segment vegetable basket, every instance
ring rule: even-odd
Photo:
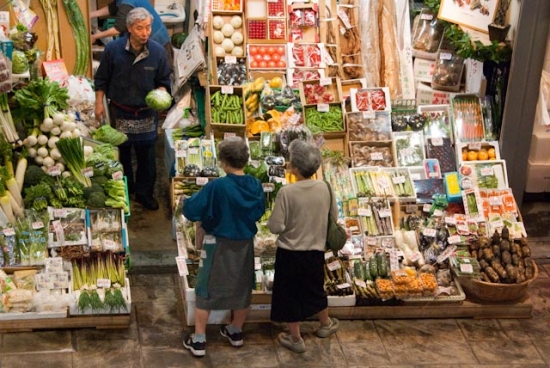
[[[534,261],[530,260],[533,264],[534,274],[533,278],[517,284],[506,284],[485,282],[478,279],[467,277],[457,277],[469,299],[488,302],[510,302],[520,300],[527,294],[529,286],[533,280],[537,279],[538,273],[538,269],[536,264]]]

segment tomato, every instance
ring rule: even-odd
[[[254,60],[258,62],[262,61],[263,60],[263,56],[260,54],[255,54],[254,56]]]
[[[286,67],[286,62],[285,62],[281,60],[277,62],[277,67],[283,68]]]
[[[267,54],[263,55],[263,60],[267,62],[271,61],[272,59],[271,55],[270,54]]]
[[[274,61],[269,61],[268,63],[268,67],[271,68],[275,68],[277,65],[278,64]]]
[[[283,56],[281,55],[285,55],[285,47],[283,46],[279,46],[278,48],[277,46],[277,51],[279,54],[279,55]]]
[[[256,46],[250,46],[249,49],[249,53],[253,55],[257,54],[258,52],[258,47]]]
[[[253,68],[258,68],[259,64],[257,61],[254,60],[250,62],[250,67]]]
[[[259,49],[258,50],[259,54],[265,55],[267,52],[267,47],[261,46],[257,48]]]
[[[270,47],[272,46],[268,47],[267,48],[267,53],[270,55],[274,54],[276,51],[275,47]]]
[[[272,60],[276,61],[277,62],[281,59],[281,55],[277,53],[273,53],[271,56]]]
[[[260,61],[259,63],[259,67],[262,68],[266,68],[267,66],[267,62],[265,61]]]

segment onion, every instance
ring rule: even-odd
[[[81,133],[80,129],[76,128],[72,131],[72,134],[73,138],[77,138],[80,137]]]
[[[58,149],[56,148],[52,148],[50,152],[50,156],[55,160],[60,160],[62,157]]]
[[[235,32],[234,27],[230,24],[224,24],[221,30],[221,31],[225,37],[231,37],[234,32]]]
[[[32,135],[30,136],[29,136],[24,140],[26,141],[25,145],[28,147],[32,147],[36,145],[37,143],[37,137],[36,137]]]
[[[72,138],[72,132],[70,131],[63,131],[60,135],[59,137],[62,138]]]
[[[42,123],[42,125],[50,129],[52,129],[54,125],[53,119],[49,118],[45,118]]]
[[[42,165],[43,161],[43,157],[42,157],[38,155],[34,158],[34,160],[37,164]]]
[[[37,152],[36,149],[31,147],[31,148],[28,149],[28,156],[32,158],[36,157]]]
[[[76,115],[74,113],[70,112],[67,115],[68,120],[72,122],[76,121]]]

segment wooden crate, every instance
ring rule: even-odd
[[[335,103],[342,102],[340,78],[323,78],[318,80],[305,80],[299,82],[299,90],[301,102],[303,106],[311,104],[322,103]],[[333,97],[333,101],[324,101],[322,96],[326,93],[330,93]],[[312,94],[317,97],[317,101],[311,102]]]

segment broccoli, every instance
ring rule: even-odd
[[[95,183],[101,186],[105,185],[109,179],[105,176],[94,176],[90,178],[92,183]]]
[[[25,172],[24,179],[24,187],[29,187],[34,186],[38,184],[42,181],[43,178],[47,177],[47,175],[39,166],[33,165],[29,165],[26,170]]]
[[[97,183],[94,182],[91,187],[85,187],[83,191],[83,195],[85,199],[89,199],[90,196],[95,192],[105,193],[102,187],[102,186]]]
[[[87,207],[92,208],[102,208],[106,207],[106,195],[102,192],[96,191],[91,193],[86,203]]]

